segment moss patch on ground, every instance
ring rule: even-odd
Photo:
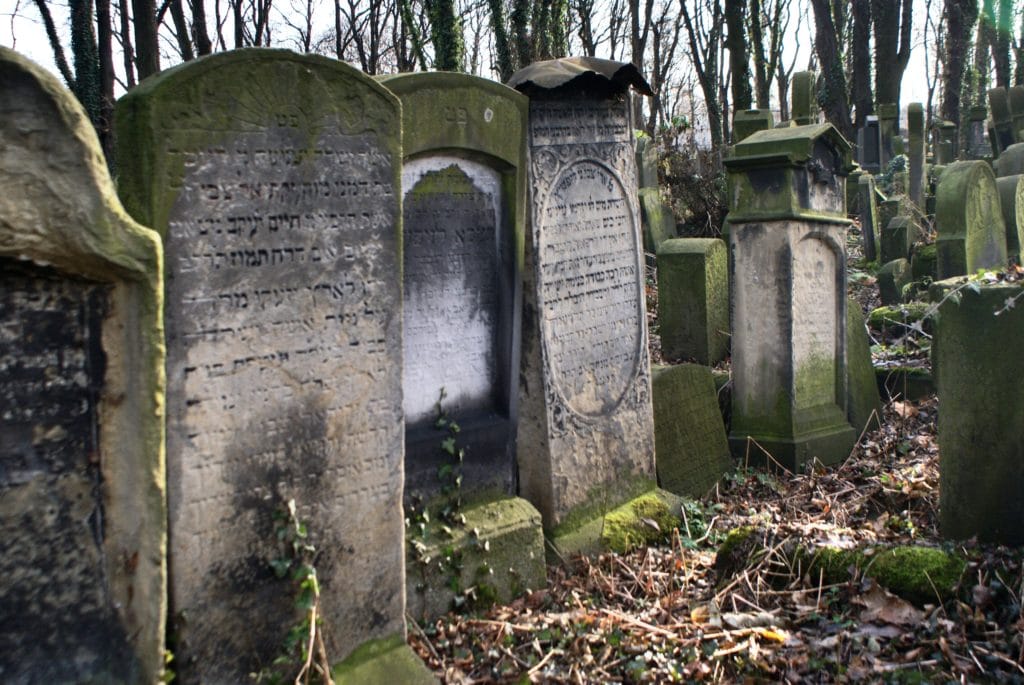
[[[673,529],[679,526],[681,518],[679,514],[681,499],[661,490],[654,490],[638,497],[605,515],[604,526],[601,537],[603,547],[609,550],[621,553],[646,545],[656,544],[667,539]]]

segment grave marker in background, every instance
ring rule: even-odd
[[[911,103],[908,107],[908,148],[907,152],[909,179],[909,196],[918,208],[923,209],[926,177],[925,162],[926,143],[925,132],[925,118],[923,106],[919,103]]]
[[[870,173],[878,173],[882,165],[882,156],[881,127],[877,116],[870,115],[865,118],[864,126],[857,132],[858,157],[860,166]]]
[[[93,127],[76,99],[50,73],[0,46],[0,289],[0,643],[0,680],[13,683],[99,682],[154,683],[162,670],[166,603],[164,462],[163,458],[161,286],[159,236],[133,222],[118,203]]]
[[[117,103],[120,193],[131,213],[162,233],[166,255],[167,404],[171,598],[177,669],[185,680],[239,683],[273,656],[296,618],[290,586],[276,577],[268,562],[279,557],[275,514],[292,499],[319,552],[316,564],[322,592],[320,608],[328,654],[340,660],[369,640],[399,638],[404,634],[404,532],[401,506],[403,451],[399,184],[401,160],[399,104],[394,96],[364,74],[337,61],[275,50],[248,49],[214,55],[187,63],[145,81]]]
[[[1004,268],[1007,260],[1006,234],[995,175],[986,162],[976,160],[955,162],[944,169],[936,192],[937,268],[938,278],[943,279],[959,275],[972,274],[980,268]]]
[[[793,122],[797,125],[804,125],[817,124],[819,117],[819,109],[816,96],[816,73],[812,71],[802,71],[793,75],[791,94],[791,112]]]

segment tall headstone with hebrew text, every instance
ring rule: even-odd
[[[530,97],[529,139],[531,152],[532,235],[527,242],[522,385],[518,447],[521,494],[541,510],[546,528],[558,539],[562,527],[605,512],[654,486],[653,420],[643,285],[643,272],[629,88],[648,89],[634,67],[604,60],[571,58],[533,64],[514,75],[509,83]]]
[[[908,107],[908,148],[907,152],[909,172],[909,196],[918,208],[923,209],[926,177],[925,160],[926,145],[925,130],[925,118],[923,106],[919,103],[911,103]]]
[[[443,387],[446,394],[441,409],[461,426],[459,443],[468,447],[461,467],[463,495],[486,490],[514,494],[514,445],[518,383],[522,254],[525,219],[527,98],[510,88],[485,79],[452,73],[428,73],[385,78],[382,83],[402,100],[405,125],[403,182],[404,210],[404,400],[406,427],[406,502],[415,495],[427,500],[443,489],[436,476],[445,459],[436,427],[438,394]]]
[[[403,454],[401,314],[400,105],[392,94],[365,75],[337,61],[273,50],[240,50],[193,61],[149,79],[117,103],[120,194],[133,215],[162,233],[166,254],[167,405],[171,596],[177,670],[189,681],[241,682],[272,659],[297,617],[288,580],[279,580],[270,562],[283,556],[275,532],[290,500],[318,551],[316,564],[321,591],[320,614],[329,655],[340,660],[366,641],[404,634],[403,522],[401,505]]]
[[[795,472],[813,458],[832,464],[847,456],[856,436],[847,419],[846,324],[846,266],[845,233],[849,224],[845,210],[845,178],[850,165],[850,146],[830,124],[758,132],[736,146],[734,156],[725,160],[729,175],[731,308],[733,400],[730,441],[734,455],[754,462],[777,463]]]
[[[163,352],[160,304],[162,282],[159,236],[132,221],[119,204],[94,130],[79,102],[48,72],[0,46],[0,294],[0,645],[0,680],[6,683],[54,683],[71,682],[156,683],[163,664],[166,584],[166,521],[163,450]]]

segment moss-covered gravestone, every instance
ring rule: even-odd
[[[818,124],[819,119],[819,109],[816,94],[816,80],[817,74],[813,71],[802,71],[794,74],[792,78],[791,97],[791,113],[793,122],[798,126]]]
[[[897,144],[893,141],[900,137],[899,126],[899,113],[898,106],[893,103],[879,103],[876,108],[880,128],[881,148],[880,164],[883,169],[887,167],[891,159],[898,153],[896,149]]]
[[[758,131],[771,129],[775,126],[774,115],[770,109],[749,109],[737,111],[733,117],[733,142],[736,143],[741,141],[750,135]]]
[[[850,166],[849,145],[830,124],[758,132],[735,147],[735,155],[726,160],[729,182],[732,305],[731,310],[733,391],[731,443],[734,455],[754,461],[775,461],[794,471],[814,457],[828,464],[846,458],[856,436],[847,420],[846,357],[846,266],[845,233],[849,224],[844,207],[846,173]]]
[[[105,682],[154,683],[163,665],[166,600],[163,399],[162,280],[159,236],[133,222],[119,204],[95,132],[79,102],[48,72],[0,46],[0,285],[0,644],[0,680],[9,683]]]
[[[911,249],[919,234],[918,228],[915,222],[907,216],[898,215],[891,218],[881,231],[880,250],[879,260],[882,264],[898,259],[904,259],[909,257]]]
[[[662,199],[659,188],[639,188],[639,198],[645,251],[655,255],[665,241],[675,238],[677,234],[675,220],[672,210]]]
[[[515,498],[515,434],[518,384],[522,265],[526,201],[526,129],[528,100],[517,91],[492,81],[463,74],[432,72],[384,78],[381,82],[401,99],[403,115],[404,353],[404,400],[406,427],[405,498],[407,515],[414,516],[425,507],[438,526],[408,528],[407,610],[420,621],[445,612],[469,588],[487,589],[487,599],[509,601],[517,589],[542,587],[545,582],[543,535],[539,513],[527,501]],[[460,426],[453,446],[464,451],[462,461],[441,446],[452,433],[437,426],[437,400],[444,388],[443,415]],[[439,529],[447,510],[466,506],[467,524],[456,531],[456,541]],[[463,573],[459,587],[452,587],[447,548],[458,551]],[[494,572],[476,577],[481,566]]]
[[[897,258],[883,264],[879,269],[876,276],[880,299],[883,305],[898,304],[903,301],[903,288],[912,281],[910,262],[905,258]]]
[[[717,392],[710,368],[694,364],[680,364],[668,367],[655,367],[653,373],[654,413],[658,480],[661,487],[675,494],[700,498],[706,495],[733,465],[722,416],[718,405]]]
[[[970,159],[991,159],[993,155],[993,149],[986,136],[988,129],[988,109],[983,106],[973,106],[968,112],[967,135],[967,154]]]
[[[865,260],[870,261],[877,259],[877,237],[880,229],[878,210],[875,198],[875,188],[874,179],[869,173],[858,176],[860,215],[860,227],[862,238],[862,247]]]
[[[1024,543],[1024,443],[1020,438],[1020,428],[1024,423],[1024,385],[1018,381],[1024,374],[1024,357],[1015,343],[1024,337],[1024,290],[1019,283],[984,285],[961,289],[959,303],[950,297],[941,305],[935,335],[938,368],[942,368],[938,394],[943,413],[939,422],[940,476],[939,525],[943,537],[961,540],[977,536],[980,540],[1017,546]],[[949,288],[958,286],[959,279],[941,282]],[[1008,301],[1017,305],[1008,309]]]
[[[1021,253],[1021,247],[1024,242],[1024,173],[1012,176],[1000,177],[996,179],[999,193],[1000,204],[1006,232],[1007,255],[1019,260]]]
[[[240,50],[198,59],[149,79],[116,103],[120,195],[131,213],[162,233],[166,256],[167,401],[171,603],[177,670],[186,681],[243,682],[249,673],[270,667],[290,629],[302,619],[291,580],[276,576],[289,557],[276,534],[291,500],[318,553],[315,563],[321,591],[319,612],[329,659],[339,661],[370,640],[401,638],[405,629],[402,494],[403,449],[401,316],[400,105],[392,94],[364,74],[338,61],[274,50]]]
[[[518,457],[521,494],[539,508],[556,547],[565,552],[600,547],[605,513],[655,486],[654,440],[643,282],[643,269],[629,87],[648,92],[648,87],[634,66],[590,58],[567,58],[534,64],[514,74],[509,84],[530,96],[530,119],[532,234],[527,241]]]
[[[991,168],[984,161],[962,161],[951,164],[944,170],[936,192],[937,264],[937,272],[940,279],[972,273],[983,268],[1002,268],[1007,262],[1006,235],[996,180]]]
[[[999,158],[993,164],[993,168],[997,177],[1006,177],[1016,175],[1024,174],[1024,143],[1017,143],[1007,148]]]
[[[666,241],[660,247],[657,257],[659,331],[663,355],[669,360],[692,359],[702,364],[712,365],[724,359],[728,352],[729,322],[728,250],[724,241],[716,239],[686,238]]]
[[[638,188],[659,188],[658,169],[658,149],[654,140],[644,132],[636,131],[636,159],[638,174]]]
[[[877,429],[881,426],[882,410],[879,392],[873,367],[870,349],[870,342],[863,313],[858,302],[852,298],[848,298],[847,305],[846,333],[847,365],[847,419],[858,435]]]

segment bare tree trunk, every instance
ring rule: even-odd
[[[720,151],[725,142],[719,88],[720,82],[718,62],[718,55],[721,45],[721,34],[724,22],[721,4],[721,0],[708,0],[707,5],[711,16],[706,29],[699,32],[685,2],[679,3],[689,43],[691,57],[704,97],[708,118],[712,148]],[[700,12],[699,5],[695,5],[696,11]]]
[[[996,33],[994,41],[991,47],[995,65],[996,85],[1005,88],[1010,87],[1010,48],[1013,19],[1013,0],[999,0],[998,19],[996,23]]]
[[[815,21],[815,49],[822,68],[822,87],[819,94],[819,102],[827,119],[848,140],[854,139],[853,130],[849,108],[846,98],[847,89],[834,22],[829,0],[811,0]]]
[[[74,82],[71,89],[82,104],[95,128],[102,137],[105,133],[102,129],[101,113],[102,107],[102,90],[101,75],[98,51],[93,25],[93,11],[92,0],[72,0],[69,4],[71,37],[71,49],[75,75]]]
[[[727,29],[726,46],[729,51],[729,61],[732,84],[731,90],[734,111],[749,109],[752,105],[752,94],[749,69],[749,60],[745,30],[747,6],[747,0],[725,0],[725,20]]]
[[[110,6],[110,0],[96,0],[97,42],[101,88],[100,95],[100,120],[102,128],[100,138],[109,167],[113,165],[113,154],[114,150],[112,129],[114,102],[114,76],[112,22]]]
[[[873,26],[875,46],[875,98],[877,102],[882,103],[899,105],[901,82],[910,57],[913,0],[871,0],[871,18]]]
[[[871,0],[852,0],[851,9],[853,24],[851,45],[852,57],[851,86],[852,102],[856,115],[854,127],[859,130],[864,124],[866,117],[874,113],[874,106],[871,81],[870,35],[871,29]]]
[[[970,46],[970,38],[977,15],[977,0],[944,0],[944,18],[946,26],[946,52],[942,78],[943,84],[943,96],[940,109],[942,118],[958,125],[961,123],[961,97],[965,62]]]
[[[54,61],[66,84],[70,90],[73,86],[75,80],[67,61],[61,42],[56,30],[49,8],[46,4],[45,0],[35,0],[36,6],[42,18],[49,42],[54,55]]]
[[[136,65],[139,79],[141,80],[160,71],[158,41],[155,4],[154,0],[132,0],[135,31]]]
[[[174,31],[182,61],[190,61],[194,59],[189,30],[181,0],[170,0],[169,9],[174,27]]]
[[[126,86],[128,89],[133,88],[136,84],[134,62],[134,53],[131,40],[131,30],[128,6],[128,0],[119,0],[120,28],[120,39],[122,50],[122,59],[126,80]]]
[[[205,6],[205,0],[191,0],[192,12],[192,26],[193,36],[198,56],[204,56],[212,53],[212,44],[206,23]]]

